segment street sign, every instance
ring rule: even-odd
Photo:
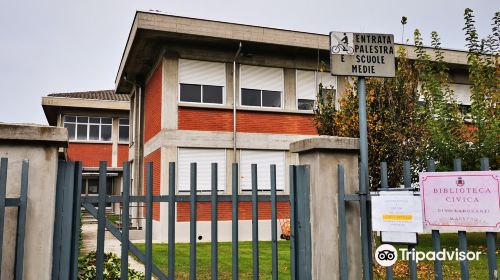
[[[395,77],[395,61],[394,36],[391,34],[352,33],[346,32],[330,32],[330,45],[331,71],[332,75],[370,77]]]

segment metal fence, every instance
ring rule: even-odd
[[[348,265],[345,258],[347,250],[347,237],[345,234],[346,222],[344,213],[345,213],[346,202],[353,201],[359,201],[359,195],[346,195],[344,191],[344,166],[338,165],[339,175],[339,229],[339,238],[340,248],[339,252],[340,266],[340,279],[348,279]],[[410,161],[403,161],[403,180],[404,188],[389,188],[388,182],[387,163],[382,162],[380,167],[381,173],[380,191],[393,190],[397,190],[418,191],[418,189],[412,187],[412,179]],[[485,235],[487,251],[489,279],[493,280],[497,279],[496,242],[496,232],[487,232]],[[465,231],[458,231],[457,235],[459,252],[467,253],[467,235]],[[441,251],[441,240],[439,230],[432,230],[432,246],[435,253]],[[460,265],[461,279],[465,280],[469,279],[469,267],[467,259],[460,260]],[[437,258],[434,261],[434,271],[435,279],[443,279],[442,261]],[[410,275],[411,280],[417,279],[417,264],[414,258],[409,258],[408,262]],[[368,255],[368,266],[363,267],[369,271],[370,279],[372,279],[371,249],[371,245],[367,244],[370,251]],[[489,171],[489,160],[486,158],[480,158],[481,171]],[[433,159],[427,162],[427,172],[435,172],[437,167]],[[454,165],[454,171],[462,171],[461,159],[455,159],[453,163]],[[393,267],[386,267],[387,280],[391,280],[394,278]],[[368,229],[371,233],[370,224],[370,204],[369,202],[367,215],[369,224]],[[408,245],[408,251],[414,249],[416,245]],[[371,243],[370,239],[361,241]]]
[[[7,182],[8,158],[1,158],[0,163],[0,267],[2,263],[2,256],[4,235],[5,215],[6,207],[16,207],[18,211],[17,214],[17,223],[15,247],[15,258],[14,279],[23,279],[24,251],[24,246],[26,223],[27,200],[28,188],[28,181],[29,163],[26,159],[22,162],[20,195],[16,198],[6,198]],[[2,278],[2,272],[0,268],[0,278]]]
[[[130,196],[130,164],[126,162],[123,166],[123,191],[121,196],[106,196],[106,182],[107,162],[100,162],[99,173],[99,195],[95,197],[80,196],[81,188],[81,163],[60,162],[60,173],[58,177],[58,208],[62,214],[56,217],[56,226],[59,230],[59,253],[54,255],[54,263],[59,265],[53,269],[53,279],[76,279],[77,275],[78,240],[80,205],[98,220],[96,259],[97,279],[103,279],[105,228],[122,243],[121,252],[121,279],[127,279],[129,252],[136,256],[145,266],[145,278],[150,280],[153,274],[160,279],[175,279],[175,202],[190,202],[190,248],[189,265],[190,279],[196,279],[196,250],[197,202],[211,202],[211,279],[218,279],[218,231],[217,208],[218,202],[230,201],[232,205],[232,279],[239,279],[238,246],[238,202],[252,202],[252,269],[253,279],[259,279],[258,202],[270,202],[271,209],[272,279],[278,279],[277,201],[290,201],[291,237],[290,247],[291,279],[306,279],[301,276],[304,270],[295,270],[297,243],[294,221],[297,205],[294,194],[299,184],[309,184],[308,179],[303,181],[304,174],[308,174],[308,169],[304,166],[290,166],[290,195],[278,195],[276,189],[276,165],[270,165],[270,193],[259,194],[258,186],[257,164],[251,165],[251,176],[252,188],[251,195],[239,194],[238,171],[238,164],[232,164],[232,195],[218,195],[217,164],[213,163],[211,167],[211,194],[201,195],[197,193],[197,163],[190,164],[190,195],[176,194],[175,171],[175,163],[169,163],[168,195],[153,195],[153,162],[146,163],[145,186],[146,192],[144,196]],[[168,250],[168,258],[167,275],[161,269],[153,263],[152,235],[153,202],[168,203],[168,230],[167,234]],[[130,203],[145,203],[146,208],[145,221],[145,252],[140,251],[129,239],[130,207]],[[105,203],[122,203],[121,231],[105,217]],[[74,184],[74,192],[67,190]],[[65,244],[71,244],[71,248],[63,248]],[[92,204],[98,203],[97,210]],[[59,188],[66,190],[59,193]],[[71,227],[71,231],[63,230]],[[66,261],[67,268],[63,267]],[[66,211],[72,211],[71,215]]]

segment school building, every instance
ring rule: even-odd
[[[106,194],[111,195],[119,195],[122,187],[122,165],[124,161],[128,161],[129,155],[129,95],[125,94],[116,95],[114,90],[64,93],[54,93],[42,98],[42,106],[49,125],[68,128],[69,147],[60,149],[60,158],[72,161],[81,161],[83,166],[82,195],[97,196],[99,187],[98,182],[98,170],[100,161],[107,161],[108,166]],[[113,205],[113,211],[119,213],[119,205]]]
[[[144,194],[145,162],[153,162],[153,195],[168,195],[168,162],[176,162],[176,194],[189,195],[190,162],[198,163],[197,189],[201,193],[210,193],[210,163],[218,163],[218,184],[220,194],[231,194],[231,172],[233,163],[239,163],[239,194],[250,194],[251,186],[250,166],[254,163],[258,164],[258,187],[262,194],[270,190],[270,163],[277,166],[277,189],[280,194],[288,194],[288,165],[298,163],[297,155],[289,152],[289,143],[318,135],[312,118],[318,84],[322,83],[338,97],[346,88],[346,78],[329,75],[329,35],[317,34],[143,12],[137,12],[135,16],[119,67],[112,100],[100,100],[93,103],[97,108],[64,105],[64,102],[90,102],[71,97],[77,94],[53,95],[44,98],[44,109],[50,124],[67,127],[73,137],[67,151],[68,159],[85,158],[91,150],[99,149],[103,159],[108,160],[119,174],[121,163],[127,156],[132,164],[132,195]],[[444,57],[452,71],[453,89],[463,106],[470,106],[470,98],[466,52],[444,49]],[[168,204],[153,203],[153,239],[165,242],[167,237]],[[189,242],[189,202],[176,202],[176,242]],[[220,201],[218,205],[219,241],[231,241],[231,202]],[[204,241],[210,241],[210,202],[197,202],[197,235]],[[251,202],[239,202],[239,240],[251,240]],[[259,202],[259,240],[270,239],[270,203]],[[98,117],[101,126],[112,120],[111,138],[97,140],[90,137],[91,117]],[[278,219],[287,219],[289,214],[289,202],[278,202]],[[130,127],[130,135],[125,144],[121,142],[120,126],[125,119]],[[89,127],[87,135],[79,134],[80,120]],[[95,172],[97,157],[84,165]],[[409,57],[414,58],[413,47],[408,46]]]

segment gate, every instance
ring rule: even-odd
[[[121,242],[121,279],[127,279],[129,252],[134,255],[145,265],[145,279],[151,279],[154,274],[159,279],[175,279],[175,202],[190,202],[190,246],[189,265],[190,279],[196,279],[196,241],[197,202],[211,202],[211,279],[218,279],[218,242],[216,237],[218,232],[217,207],[219,201],[230,201],[232,205],[232,279],[239,279],[238,244],[238,202],[252,202],[252,271],[253,279],[259,279],[259,271],[258,202],[269,202],[271,206],[272,279],[278,279],[277,201],[290,201],[290,257],[291,279],[310,279],[310,263],[302,253],[307,251],[306,233],[308,229],[306,225],[307,217],[302,205],[297,202],[307,199],[301,190],[309,188],[309,169],[305,166],[290,166],[290,195],[278,195],[276,189],[276,165],[270,165],[270,194],[259,194],[257,179],[257,164],[251,165],[251,176],[252,188],[251,195],[239,194],[238,174],[238,164],[232,164],[232,195],[218,195],[217,164],[213,163],[211,167],[211,194],[203,195],[197,193],[197,163],[190,164],[190,195],[176,194],[175,173],[175,163],[169,163],[168,195],[153,195],[153,162],[146,163],[145,186],[146,192],[144,196],[130,196],[130,162],[123,163],[123,191],[121,196],[106,196],[106,184],[107,162],[100,162],[99,171],[99,195],[95,197],[81,196],[82,178],[82,163],[66,162],[60,161],[57,185],[57,212],[55,224],[53,264],[52,279],[77,279],[78,269],[80,213],[82,206],[98,221],[96,259],[97,279],[103,279],[105,230],[109,231],[113,236]],[[153,263],[152,237],[153,217],[153,202],[168,203],[168,260],[167,275],[161,269]],[[130,213],[130,203],[144,203],[146,208],[145,221],[145,253],[141,252],[129,239],[129,233]],[[122,203],[121,231],[105,216],[105,203]],[[98,207],[93,207],[96,202]]]
[[[354,201],[360,201],[360,195],[346,195],[344,191],[343,172],[343,166],[339,165],[339,187],[338,198],[339,204],[338,209],[339,213],[339,238],[340,248],[339,252],[340,268],[340,279],[348,279],[348,264],[346,261],[348,237],[345,232],[346,224],[345,213],[346,203]],[[410,162],[406,160],[403,164],[403,176],[404,188],[390,188],[388,184],[387,163],[382,162],[380,167],[381,175],[380,187],[376,191],[404,190],[411,191],[418,191],[418,188],[412,188]],[[490,280],[494,280],[498,279],[497,271],[496,248],[496,232],[485,232],[488,262],[488,274]],[[368,253],[363,252],[363,269],[367,272],[368,276],[365,275],[364,280],[373,279],[372,265],[371,238],[360,242],[364,242]],[[467,253],[467,235],[465,231],[458,231],[457,235],[459,252]],[[439,230],[432,230],[432,246],[434,253],[441,251],[441,240]],[[469,265],[467,259],[460,260],[460,273],[463,280],[469,279]],[[435,279],[443,279],[442,261],[436,258],[434,261],[434,271]],[[414,258],[409,258],[408,262],[410,275],[410,279],[414,280],[417,279],[417,264]],[[367,232],[367,236],[371,236],[371,221],[370,198],[368,195],[368,205],[365,215],[368,226]],[[489,160],[486,158],[480,158],[481,171],[489,171]],[[437,167],[433,159],[427,162],[427,172],[435,172]],[[454,171],[462,171],[461,159],[454,159]],[[391,280],[394,278],[393,267],[386,267],[387,280]],[[416,245],[408,245],[408,251],[414,249]],[[357,242],[357,240],[350,240],[350,242]]]

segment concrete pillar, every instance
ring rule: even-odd
[[[353,194],[359,189],[358,176],[358,160],[359,142],[357,138],[346,138],[327,136],[321,136],[291,143],[289,151],[299,153],[299,165],[309,165],[310,175],[309,205],[310,210],[311,266],[311,279],[339,279],[339,271],[338,212],[338,164],[342,164],[345,169],[345,188],[346,194]],[[349,279],[361,279],[362,266],[361,262],[360,219],[359,206],[355,201],[346,205],[347,233],[347,261],[349,268]]]
[[[51,280],[56,192],[56,187],[58,156],[58,147],[68,147],[68,136],[66,128],[31,125],[0,124],[0,157],[8,157],[7,197],[17,198],[20,194],[21,167],[24,159],[29,161],[26,224],[25,230],[23,279]],[[16,249],[16,239],[18,210],[14,207],[7,207],[5,213],[4,236],[3,248],[0,248],[3,252],[3,258],[0,267],[2,272],[1,279],[14,279],[14,273]]]

